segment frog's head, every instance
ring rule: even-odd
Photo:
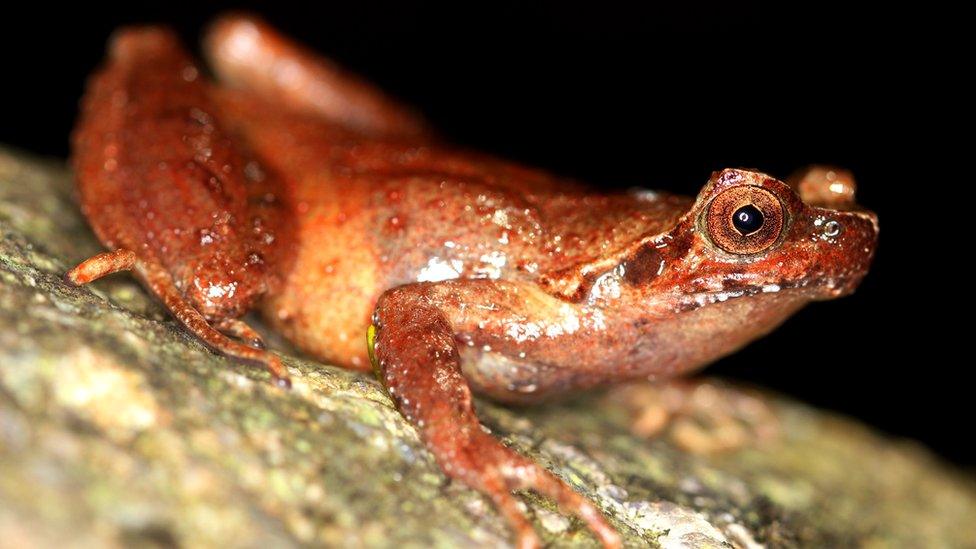
[[[866,275],[878,238],[878,217],[854,204],[854,182],[846,172],[824,168],[813,168],[786,183],[756,171],[729,169],[714,173],[689,210],[676,223],[672,229],[644,240],[615,271],[637,289],[642,308],[651,307],[655,319],[653,340],[649,344],[658,350],[671,349],[671,368],[689,368],[709,362],[768,332],[808,302],[832,298],[851,293]]]
[[[809,300],[827,299],[847,294],[854,290],[868,270],[878,237],[878,223],[876,215],[855,206],[853,179],[845,171],[814,167],[785,183],[756,171],[728,169],[715,173],[699,195],[691,210],[667,236],[671,256],[667,271],[661,273],[671,287],[684,296],[683,304],[688,307],[750,295],[791,291]]]

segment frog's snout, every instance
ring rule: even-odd
[[[830,298],[850,294],[855,290],[869,270],[876,249],[879,233],[879,223],[877,214],[866,210],[851,210],[847,211],[820,209],[821,215],[816,216],[813,225],[813,237],[823,245],[821,252],[827,269],[827,286],[830,290]]]
[[[821,280],[828,291],[827,297],[837,297],[854,291],[868,271],[877,245],[879,230],[878,215],[860,207],[856,202],[857,185],[851,172],[834,166],[812,165],[796,172],[787,179],[787,183],[799,197],[807,208],[810,240],[813,244],[815,264]]]

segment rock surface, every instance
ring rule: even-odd
[[[407,423],[371,378],[285,354],[296,385],[289,393],[271,387],[264,372],[216,356],[186,334],[129,276],[115,276],[80,290],[64,285],[59,276],[73,264],[100,249],[72,199],[70,173],[60,164],[0,148],[0,547],[229,546],[237,547],[348,546],[501,546],[509,544],[506,527],[485,499],[442,475]],[[711,457],[688,455],[664,438],[648,441],[630,435],[624,411],[602,401],[586,400],[518,411],[484,403],[479,407],[486,424],[513,446],[539,460],[600,505],[626,537],[629,546],[694,547],[962,547],[976,544],[976,489],[972,480],[953,472],[916,444],[887,439],[855,423],[788,401],[775,401],[785,434],[769,444]],[[558,513],[550,503],[527,493],[524,500],[546,540],[554,546],[596,545],[579,522]]]

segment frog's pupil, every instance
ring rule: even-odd
[[[733,217],[733,224],[736,230],[743,235],[748,235],[757,231],[762,227],[764,221],[764,217],[761,211],[757,208],[750,204],[741,207],[734,212]]]

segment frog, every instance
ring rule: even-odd
[[[628,382],[663,382],[695,371],[765,335],[807,304],[851,294],[869,270],[879,233],[878,216],[856,204],[854,176],[838,167],[812,166],[782,181],[755,169],[723,168],[714,172],[695,198],[648,190],[602,192],[574,180],[446,143],[422,116],[368,82],[287,37],[255,15],[232,13],[218,17],[205,33],[203,51],[213,77],[188,52],[174,32],[162,26],[125,27],[112,36],[104,64],[90,78],[71,143],[80,207],[106,250],[66,272],[66,281],[79,286],[116,272],[130,271],[190,333],[221,355],[263,366],[282,391],[292,386],[288,368],[243,316],[255,310],[269,327],[315,359],[359,371],[373,371],[400,413],[415,429],[445,475],[484,494],[507,521],[518,547],[539,547],[540,539],[515,492],[531,489],[580,519],[604,547],[620,547],[621,537],[598,507],[565,481],[487,432],[476,412],[474,394],[506,404],[530,404]]]

